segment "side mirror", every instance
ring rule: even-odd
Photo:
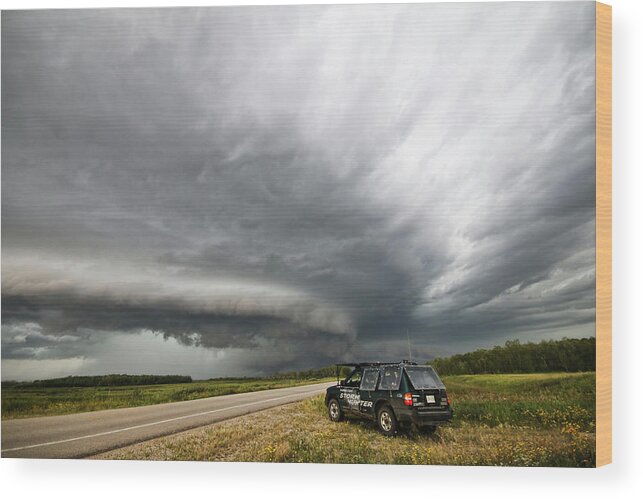
[[[345,380],[341,380],[339,383],[340,386],[344,386],[345,384]]]

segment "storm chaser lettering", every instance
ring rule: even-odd
[[[350,405],[359,405],[360,401],[361,401],[359,393],[355,393],[351,391],[344,391],[340,392],[340,398],[341,398],[345,399],[348,403]]]
[[[347,403],[351,406],[355,406],[364,407],[364,408],[373,406],[373,401],[365,401],[361,400],[360,394],[350,391],[341,391],[339,395],[339,399],[345,399]]]

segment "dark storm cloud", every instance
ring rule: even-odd
[[[512,335],[535,339],[567,332],[594,333],[594,3],[457,4],[3,12],[2,105],[3,357],[38,357],[91,356],[98,336],[150,330],[190,345],[246,351],[238,360],[266,371],[321,364],[340,358],[392,358],[405,354],[407,331],[419,357],[494,343]]]

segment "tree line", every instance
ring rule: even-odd
[[[446,358],[436,358],[429,363],[441,374],[479,374],[514,373],[596,371],[596,348],[595,337],[590,338],[574,339],[564,338],[560,340],[548,340],[537,343],[527,343],[523,344],[518,340],[507,341],[504,346],[497,346],[491,349],[481,349],[467,353],[454,355]]]
[[[293,371],[276,373],[269,377],[272,379],[279,380],[288,380],[292,379],[297,380],[316,379],[334,377],[336,376],[336,365],[299,371]],[[339,369],[339,373],[340,379],[345,378],[351,371],[350,367],[342,366]]]
[[[57,378],[41,380],[37,380],[30,382],[2,382],[3,387],[11,386],[30,387],[86,387],[109,386],[150,385],[160,384],[191,383],[193,379],[189,376],[177,375],[137,375],[115,374],[107,375],[83,376],[69,376],[61,378]]]

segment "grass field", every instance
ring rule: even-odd
[[[278,380],[241,378],[201,381],[179,384],[101,387],[50,388],[28,387],[8,387],[2,389],[2,419],[7,419],[68,414],[72,413],[138,406],[189,400],[207,397],[288,387],[332,380],[330,379]]]
[[[381,436],[370,422],[353,420],[337,423],[330,423],[321,397],[238,418],[227,422],[130,446],[96,457],[116,459],[356,463],[530,466],[558,466],[589,467],[595,465],[595,373],[547,374],[495,375],[469,375],[447,376],[443,378],[451,397],[455,413],[453,423],[441,428],[432,436],[405,433],[393,438]]]

